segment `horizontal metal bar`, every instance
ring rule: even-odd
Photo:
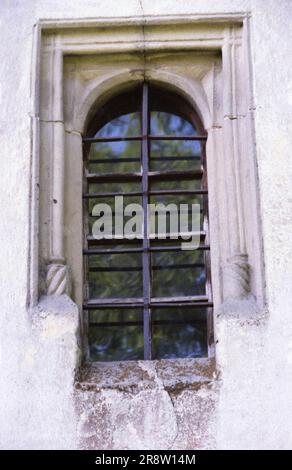
[[[162,303],[169,302],[173,303],[180,302],[200,302],[204,301],[207,302],[209,298],[205,295],[196,295],[194,296],[189,296],[159,297],[152,297],[151,299],[151,303]]]
[[[154,252],[158,252],[177,251],[182,251],[182,249],[180,245],[174,246],[170,246],[166,245],[164,246],[150,246],[149,250]],[[200,245],[200,246],[196,248],[196,250],[205,251],[211,250],[209,245]]]
[[[173,242],[173,240],[184,241],[189,241],[184,239],[187,237],[190,238],[190,237],[195,236],[200,236],[200,238],[205,238],[206,236],[206,232],[204,231],[189,231],[187,232],[178,232],[180,233],[172,232],[168,232],[150,233],[149,238],[151,240],[155,240],[157,241],[162,240],[166,242]],[[159,234],[159,236],[163,235],[165,237],[158,237]]]
[[[150,180],[158,180],[163,181],[170,180],[183,180],[200,179],[203,174],[203,170],[197,170],[193,171],[170,171],[166,172],[158,171],[149,171],[148,176]],[[140,181],[143,175],[139,172],[135,172],[133,173],[113,173],[101,174],[91,173],[87,174],[86,178],[89,183],[106,182],[134,181]]]
[[[206,189],[194,190],[186,189],[182,190],[178,189],[167,189],[165,190],[155,190],[149,191],[149,195],[173,195],[171,194],[178,195],[201,195],[208,194],[208,190]]]
[[[88,162],[90,164],[99,164],[120,163],[130,163],[141,162],[141,158],[137,157],[118,157],[114,158],[112,157],[108,157],[110,158],[93,159],[89,159]],[[158,161],[163,161],[161,162],[170,161],[188,161],[201,160],[201,155],[185,156],[156,156],[152,157],[150,154],[150,160],[151,162]]]
[[[83,194],[83,198],[85,199],[106,198],[120,196],[130,197],[137,196],[142,196],[142,192],[136,191],[132,192],[111,192],[91,193],[85,193]]]
[[[161,180],[159,181],[166,180],[184,180],[199,179],[201,178],[203,174],[203,170],[196,170],[192,171],[170,171],[166,172],[158,171],[150,171],[148,174],[149,179],[152,180]]]
[[[97,246],[95,245],[103,244],[105,245],[130,244],[142,242],[143,238],[141,234],[141,238],[132,239],[122,238],[114,238],[98,240],[92,236],[88,236],[87,239],[88,244],[92,246],[93,245]]]
[[[107,327],[114,327],[119,326],[117,327],[136,326],[141,326],[143,325],[143,321],[128,321],[122,322],[119,321],[115,322],[90,322],[89,325],[91,327],[98,327],[102,328]],[[199,318],[198,319],[188,320],[175,320],[171,321],[169,320],[153,320],[152,318],[151,324],[154,325],[186,325],[202,323],[204,324],[207,320]]]
[[[188,307],[201,308],[209,308],[213,307],[213,303],[211,302],[187,302],[179,303],[181,302],[172,303],[174,302],[162,303],[156,303],[152,302],[154,303],[150,303],[150,307],[153,308],[158,308],[156,307],[163,308],[179,307],[182,308]]]
[[[120,266],[118,267],[89,267],[88,270],[90,272],[134,272],[142,271],[142,266],[132,266],[124,267]]]
[[[165,304],[171,304],[172,306],[181,305],[201,305],[208,306],[209,301],[207,296],[201,295],[191,296],[167,297],[154,297],[150,299],[150,306],[157,306]],[[113,308],[124,306],[144,306],[143,298],[105,298],[103,299],[92,299],[88,300],[84,307],[84,309],[102,308],[106,306]]]
[[[134,253],[143,252],[143,248],[142,247],[140,248],[136,247],[138,248],[123,248],[115,249],[117,248],[109,249],[94,249],[88,250],[90,249],[84,249],[83,252],[84,255],[90,255],[109,254],[113,254],[130,253]]]
[[[177,136],[173,135],[150,135],[147,137],[151,140],[160,140],[164,141],[167,140],[194,141],[205,141],[207,140],[207,136],[205,135],[196,135],[198,136],[188,135],[185,136],[181,135]]]
[[[196,302],[203,301],[208,301],[208,297],[205,295],[198,295],[196,296],[187,296],[165,297],[152,297],[151,302],[161,303],[168,302],[173,302],[171,303],[180,302],[184,302],[189,301],[187,302],[193,301],[191,302],[198,301]],[[131,298],[112,298],[92,299],[88,300],[88,304],[109,304],[113,305],[121,303],[125,303],[130,304],[139,302],[143,304],[143,297],[134,298],[130,297]]]
[[[89,325],[91,327],[106,327],[125,326],[141,326],[143,325],[143,321],[130,321],[120,322],[116,321],[118,322],[90,322]]]
[[[83,254],[88,256],[92,255],[109,254],[132,253],[136,253],[143,252],[144,249],[141,247],[135,247],[133,248],[119,248],[105,249],[107,248],[99,249],[100,248],[94,249],[84,249]],[[174,251],[178,252],[182,250],[180,245],[174,246],[170,246],[166,245],[164,246],[150,246],[149,251],[154,252],[163,252]],[[200,245],[196,250],[202,251],[206,251],[210,250],[210,245]]]
[[[127,158],[122,157],[116,157],[118,158],[113,158],[93,159],[89,159],[88,162],[90,164],[100,164],[119,163],[125,163],[140,162],[141,160],[140,158],[132,157],[125,157]]]
[[[98,137],[88,138],[84,138],[81,140],[85,143],[95,143],[114,142],[133,141],[142,140],[142,136],[140,135],[136,135],[138,136],[129,136],[103,137]]]
[[[142,176],[143,175],[139,172],[136,172],[132,173],[114,173],[100,174],[90,173],[85,177],[88,181],[88,183],[94,183],[111,182],[132,181],[137,181],[141,180]]]
[[[121,304],[125,304],[130,305],[139,303],[139,304],[143,305],[143,297],[139,297],[135,298],[132,297],[128,298],[124,297],[126,298],[107,298],[89,299],[87,302],[88,305],[96,304],[101,305],[109,304],[113,306]]]
[[[208,194],[208,190],[206,189],[195,190],[185,189],[179,190],[181,189],[167,189],[165,190],[155,190],[149,191],[149,195],[173,195],[171,194],[178,195],[203,195]],[[110,197],[123,196],[125,197],[142,196],[142,192],[136,191],[132,192],[114,192],[92,193],[84,193],[83,196],[84,199],[105,198]]]
[[[126,266],[108,267],[104,266],[106,267],[89,267],[88,270],[90,272],[119,272],[123,271],[127,272],[142,271],[142,266]],[[206,265],[202,263],[194,263],[192,264],[176,264],[160,266],[152,266],[151,270],[156,271],[158,270],[177,269],[202,268]]]
[[[158,237],[158,233],[151,233],[148,240],[157,241],[162,241],[165,243],[171,243],[175,240],[183,242],[183,241],[187,242],[189,240],[185,240],[186,235],[189,239],[192,236],[200,236],[200,240],[206,237],[206,232],[202,231],[200,232],[192,231],[187,232],[182,232],[179,234],[171,232],[163,233],[165,238]],[[143,234],[138,238],[132,239],[122,238],[113,236],[112,238],[102,239],[101,240],[97,239],[92,236],[87,236],[87,241],[89,245],[97,245],[101,243],[106,244],[116,244],[120,243],[122,244],[133,243],[138,242],[143,240]],[[159,235],[163,235],[160,232]]]
[[[110,142],[129,141],[142,140],[143,136],[141,135],[134,136],[126,136],[104,137],[95,137],[91,138],[85,137],[81,140],[85,143],[97,143]],[[184,135],[186,136],[180,135],[148,135],[147,138],[151,140],[177,140],[200,141],[207,141],[207,135]]]
[[[154,161],[188,161],[201,160],[201,155],[185,156],[154,156],[154,157],[150,155],[150,164]]]
[[[113,309],[136,308],[143,308],[143,302],[130,303],[122,302],[118,304],[108,303],[109,304],[104,303],[100,304],[101,303],[88,303],[83,305],[83,310],[92,310]],[[201,308],[213,308],[213,302],[195,302],[189,301],[191,302],[168,302],[162,303],[150,302],[149,307],[154,308],[168,308],[177,307],[184,308],[188,307]]]
[[[178,215],[182,214],[181,213],[185,214],[192,215],[192,211],[193,210],[189,209],[186,211],[182,211],[178,210]],[[95,218],[100,217],[100,215],[94,215],[91,213],[89,213],[88,216],[90,218],[97,219]],[[118,212],[116,213],[113,209],[112,214],[112,215],[114,218],[116,214],[119,215],[123,215],[123,212]],[[167,211],[166,215],[176,213],[176,209],[175,211],[171,209]],[[200,209],[199,213],[203,214],[205,212],[201,209]],[[125,218],[132,217],[132,215],[126,215]]]
[[[90,303],[92,304],[86,303],[88,304],[83,305],[83,309],[86,310],[94,310],[103,309],[132,308],[143,308],[143,303],[142,301],[140,302],[132,303],[122,302],[118,304],[108,303],[109,304],[101,303]]]

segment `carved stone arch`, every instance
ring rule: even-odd
[[[180,95],[189,103],[198,115],[204,128],[208,129],[211,125],[212,120],[209,106],[206,94],[202,85],[195,77],[187,78],[181,74],[170,72],[163,72],[153,69],[147,70],[146,78],[153,83]]]
[[[96,109],[104,104],[114,95],[126,91],[137,84],[142,82],[145,78],[151,82],[180,95],[187,100],[195,110],[199,116],[205,129],[208,129],[212,124],[212,120],[209,106],[206,94],[202,85],[195,77],[187,78],[180,74],[171,72],[167,72],[148,68],[146,75],[143,70],[139,71],[129,71],[118,74],[111,74],[103,76],[91,81],[84,90],[78,101],[78,105],[74,114],[73,122],[67,126],[70,127],[84,135],[88,122],[95,113]]]
[[[98,108],[108,101],[113,95],[126,91],[137,84],[142,82],[144,78],[143,72],[136,72],[135,74],[128,72],[116,73],[112,72],[92,80],[82,91],[82,93],[78,99],[77,104],[75,108],[73,122],[68,124],[73,129],[82,134],[84,134],[88,123]]]

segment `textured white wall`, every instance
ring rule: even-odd
[[[290,0],[162,0],[155,2],[148,0],[63,0],[2,0],[0,6],[1,33],[0,66],[1,100],[1,163],[0,286],[0,448],[75,447],[76,443],[73,402],[69,390],[59,389],[59,376],[54,376],[52,363],[63,360],[64,366],[74,360],[64,352],[60,357],[53,357],[48,342],[35,346],[35,333],[31,326],[26,307],[27,286],[29,263],[28,241],[30,165],[30,85],[33,24],[40,18],[68,18],[201,13],[216,12],[220,13],[250,11],[252,15],[251,43],[253,63],[255,98],[255,121],[265,262],[268,314],[266,322],[241,325],[239,320],[231,320],[218,327],[218,355],[223,366],[214,435],[214,441],[219,448],[292,448],[292,321],[291,316],[292,294],[292,183],[292,132],[292,82],[291,78],[292,4]],[[51,339],[57,338],[58,334],[51,325]],[[65,352],[71,346],[65,334]]]

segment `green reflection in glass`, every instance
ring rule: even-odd
[[[151,191],[160,190],[168,190],[172,189],[181,190],[200,190],[202,185],[201,180],[181,180],[177,179],[176,181],[156,181],[152,182],[150,187]]]
[[[197,141],[177,140],[166,140],[168,141],[157,140],[150,143],[150,165],[152,170],[161,171],[183,171],[200,169],[201,165],[201,143]],[[154,135],[186,136],[191,135],[195,136],[197,132],[189,122],[176,115],[162,112],[151,112],[151,134]]]
[[[136,136],[141,134],[141,116],[139,112],[134,112],[136,113],[131,113],[123,115],[116,118],[107,123],[96,133],[95,137],[101,138],[102,137],[110,138],[111,137],[121,137]]]
[[[89,172],[101,174],[119,172],[133,172],[140,171],[141,163],[140,164],[141,154],[141,145],[140,141],[118,141],[116,142],[101,142],[93,143],[90,148],[88,166]],[[131,113],[119,117],[111,121],[101,128],[95,137],[102,138],[129,137],[138,136],[141,132],[140,113]]]
[[[103,217],[103,211],[99,211],[100,216],[92,216],[94,207],[98,207],[97,205],[106,203],[111,210],[111,217],[109,221],[112,227],[112,234],[115,235],[115,223],[116,219],[119,219],[126,236],[126,232],[129,227],[127,226],[127,222],[135,218],[136,214],[140,214],[140,218],[136,217],[136,224],[132,223],[130,227],[136,238],[142,239],[142,224],[143,220],[142,209],[142,198],[139,196],[123,196],[122,202],[117,202],[114,196],[104,198],[94,197],[87,200],[88,214],[89,214],[88,223],[89,235],[92,235],[92,229],[94,222]],[[132,204],[139,205],[140,210],[135,210],[139,208]],[[107,187],[105,187],[105,191],[109,192]]]
[[[205,295],[205,284],[206,280],[204,254],[202,251],[194,250],[195,251],[165,252],[156,252],[151,255],[152,265],[152,296],[157,297],[190,296],[201,295]]]
[[[150,143],[150,154],[151,156],[150,161],[151,169],[159,171],[171,171],[178,170],[176,171],[199,170],[201,167],[201,146],[200,142],[194,141],[170,140],[157,140]]]
[[[142,309],[136,309],[126,310],[120,309],[113,309],[109,310],[98,310],[90,312],[89,317],[89,322],[95,324],[90,326],[89,331],[89,337],[90,357],[92,361],[111,361],[134,360],[139,360],[143,359],[143,326],[142,322],[143,318]],[[120,322],[120,325],[105,326],[104,324]],[[140,324],[130,325],[124,324],[127,322],[139,322]]]
[[[140,171],[141,165],[140,159],[141,149],[141,145],[140,141],[128,141],[126,142],[117,142],[95,143],[91,145],[88,166],[89,172],[101,174],[108,173],[136,172]]]
[[[112,192],[110,193],[117,192],[121,192],[125,193],[128,192],[137,192],[141,191],[141,184],[138,182],[107,182],[105,183],[93,183],[89,184],[89,193],[102,193],[107,192],[105,193]]]
[[[193,358],[207,356],[207,309],[188,308],[152,309],[153,359]],[[164,321],[169,321],[171,324],[165,324]]]
[[[180,211],[182,210],[184,214],[186,209],[184,206],[181,209],[180,205],[186,205],[188,210],[187,214],[188,230],[193,231],[193,223],[197,230],[196,222],[197,222],[195,217],[193,221],[192,204],[199,205],[199,211],[201,212],[200,221],[200,230],[203,230],[203,219],[202,215],[203,207],[203,195],[187,195],[189,194],[182,195],[178,194],[168,195],[161,194],[163,195],[154,195],[150,197],[150,203],[158,207],[159,203],[165,206],[163,211],[158,216],[157,212],[153,213],[151,221],[151,228],[155,227],[155,230],[150,230],[154,233],[163,233],[162,230],[158,230],[159,224],[162,224],[164,217],[166,222],[166,233],[172,232],[170,220],[170,213],[173,218],[172,223],[177,227],[178,231],[180,227]]]
[[[123,254],[109,254],[90,256],[88,262],[88,272],[89,294],[89,298],[113,298],[142,297],[142,258],[140,253],[125,253]]]
[[[177,115],[165,112],[157,111],[153,111],[151,114],[151,135],[178,135],[182,136],[191,135],[196,135],[197,133],[191,123],[181,117]]]

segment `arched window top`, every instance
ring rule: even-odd
[[[151,134],[156,135],[176,135],[205,134],[205,130],[197,113],[194,109],[183,97],[178,94],[155,85],[149,85],[149,104],[150,118],[149,129]],[[86,136],[91,138],[94,137],[102,137],[133,136],[141,134],[141,114],[142,86],[140,85],[127,92],[116,95],[99,108],[90,122],[87,128]]]

